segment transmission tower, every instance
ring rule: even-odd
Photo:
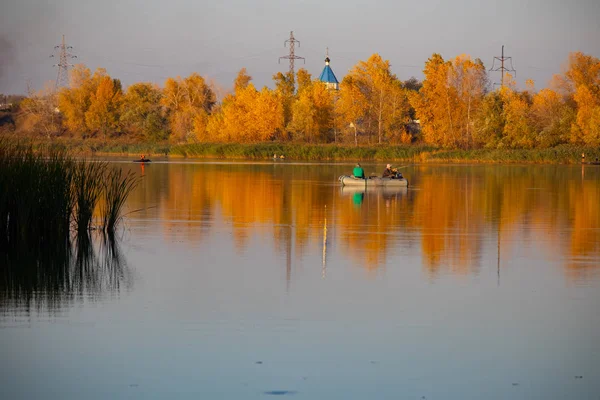
[[[68,86],[68,68],[74,66],[67,61],[70,59],[76,58],[78,57],[70,53],[72,46],[67,46],[65,42],[65,37],[66,36],[62,35],[62,40],[61,44],[54,47],[54,51],[58,51],[58,56],[59,60],[58,64],[55,64],[58,68],[57,76],[54,89],[56,90],[60,87]],[[55,57],[55,55],[50,55],[51,58]]]
[[[513,67],[512,62],[512,57],[505,57],[504,54],[504,46],[503,44],[501,53],[501,57],[494,57],[492,68],[491,67],[490,71],[501,71],[501,87],[505,86],[504,85],[504,77],[506,72],[514,72],[514,73],[516,77],[516,71]],[[495,61],[498,60],[501,64],[501,66],[495,69],[494,70]],[[506,68],[505,67],[505,61],[510,61],[510,65],[511,65],[510,69]]]
[[[289,55],[281,57],[279,57],[279,63],[283,59],[289,59],[289,72],[293,79],[295,75],[294,64],[295,59],[302,59],[305,63],[305,57],[295,56],[295,44],[297,43],[300,48],[300,42],[294,38],[293,31],[290,31],[290,38],[283,43],[285,48],[289,42]]]

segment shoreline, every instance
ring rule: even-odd
[[[421,144],[401,145],[364,145],[358,146],[343,144],[303,144],[284,142],[274,142],[243,144],[239,143],[204,143],[182,144],[113,141],[103,142],[96,140],[75,139],[71,140],[61,139],[46,140],[8,137],[4,136],[6,142],[20,142],[37,148],[56,147],[78,156],[117,156],[138,158],[142,153],[149,157],[163,157],[177,159],[193,158],[204,159],[273,160],[273,155],[284,155],[285,160],[298,161],[354,161],[407,162],[425,164],[456,163],[509,164],[582,164],[582,153],[586,155],[584,165],[593,165],[596,159],[600,159],[600,148],[571,145],[561,145],[553,148],[539,149],[473,149],[469,150],[451,149],[443,149]]]

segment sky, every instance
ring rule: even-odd
[[[324,66],[325,51],[328,46],[332,68],[340,81],[357,62],[377,53],[391,62],[393,72],[403,81],[413,76],[422,79],[425,61],[434,53],[440,53],[446,60],[464,54],[481,59],[489,70],[494,58],[500,56],[501,46],[505,45],[505,57],[511,56],[518,84],[523,87],[526,79],[533,79],[538,89],[545,87],[553,74],[561,72],[571,51],[580,51],[600,58],[600,0],[506,0],[502,2],[475,0],[422,0],[418,1],[396,0],[338,0],[322,1],[258,0],[254,1],[232,0],[209,1],[199,0],[53,0],[4,0],[0,8],[0,94],[25,94],[28,85],[37,91],[57,78],[56,58],[50,58],[63,35],[77,57],[70,62],[84,64],[93,70],[102,66],[113,78],[119,78],[125,87],[136,82],[153,82],[162,86],[166,78],[199,73],[225,90],[229,89],[237,72],[244,66],[258,87],[273,86],[271,75],[289,69],[289,63],[278,58],[288,55],[289,49],[283,45],[292,30],[300,44],[295,54],[306,58],[305,64],[298,59],[295,68],[304,67],[316,78]],[[500,81],[500,72],[490,72],[492,82]]]

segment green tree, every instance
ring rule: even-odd
[[[122,101],[120,121],[125,131],[137,137],[143,138],[150,141],[162,140],[168,137],[166,129],[166,120],[163,116],[161,103],[162,97],[162,91],[155,85],[151,83],[136,83],[128,87]]]

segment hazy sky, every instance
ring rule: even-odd
[[[0,93],[25,93],[28,79],[34,89],[40,89],[46,82],[56,80],[56,59],[49,58],[64,33],[77,58],[73,62],[83,63],[92,69],[103,66],[111,76],[121,79],[125,86],[137,81],[150,81],[162,84],[167,77],[184,76],[197,72],[228,89],[239,68],[246,67],[257,86],[272,85],[271,76],[278,71],[286,71],[289,65],[284,59],[278,65],[278,57],[286,55],[289,49],[282,47],[291,30],[302,44],[295,53],[306,58],[306,64],[297,61],[297,67],[305,67],[316,77],[321,72],[326,47],[330,48],[331,66],[340,81],[351,66],[377,52],[391,62],[393,71],[402,80],[415,76],[421,80],[425,61],[436,51],[447,59],[465,53],[483,60],[487,68],[491,68],[494,56],[500,56],[501,46],[505,44],[505,56],[512,56],[519,84],[530,78],[535,80],[538,88],[545,86],[552,75],[560,71],[571,51],[582,51],[600,58],[600,0],[507,0],[500,2],[473,0],[443,1],[439,0],[317,1],[258,0],[254,1],[226,0],[211,2],[200,0],[55,0],[51,2],[36,0],[4,0],[0,8]],[[499,73],[493,73],[492,80],[499,81]]]

